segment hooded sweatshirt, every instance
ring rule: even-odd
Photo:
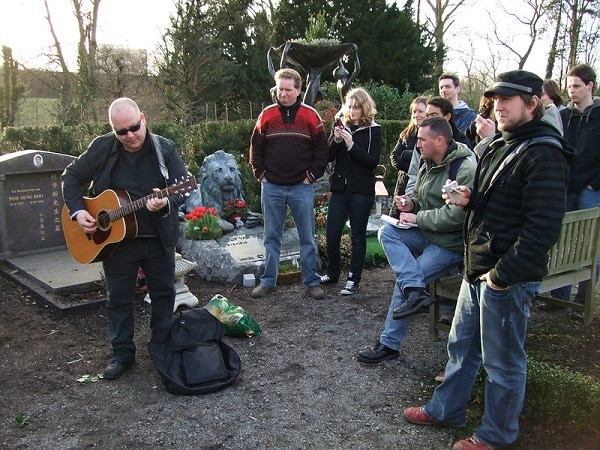
[[[564,137],[577,152],[577,157],[571,168],[569,183],[569,193],[577,194],[589,185],[595,190],[600,190],[600,98],[594,98],[593,103],[582,112],[578,111],[571,102],[560,112],[563,123]]]
[[[456,125],[460,131],[464,133],[469,126],[475,119],[477,115],[475,111],[468,106],[463,100],[459,100],[458,104],[454,107],[453,120]]]

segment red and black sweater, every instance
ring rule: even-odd
[[[259,116],[251,137],[250,154],[250,161],[255,179],[260,180],[264,177],[270,182],[279,185],[290,186],[302,183],[307,177],[312,184],[324,174],[328,160],[329,149],[323,124],[315,109],[298,101],[288,108],[278,103],[265,108]]]

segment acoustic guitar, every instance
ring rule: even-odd
[[[85,209],[97,220],[97,230],[93,233],[85,233],[80,227],[77,221],[71,219],[68,209],[64,204],[62,211],[62,225],[67,247],[72,257],[79,263],[86,264],[101,261],[108,257],[121,241],[136,238],[138,230],[137,223],[134,212],[144,207],[147,201],[153,198],[163,198],[176,195],[184,196],[197,189],[197,184],[194,176],[187,176],[184,180],[175,184],[136,200],[132,201],[129,193],[122,189],[106,190],[95,197],[84,197]]]

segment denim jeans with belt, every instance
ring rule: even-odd
[[[396,281],[383,332],[380,337],[380,342],[390,348],[397,350],[407,334],[409,319],[393,320],[393,310],[401,305],[404,301],[404,287],[420,287],[425,288],[429,283],[442,276],[447,274],[454,269],[463,258],[462,254],[445,249],[434,244],[425,238],[418,228],[400,229],[387,223],[378,231],[378,238],[386,254],[389,263],[396,277]]]
[[[487,374],[485,385],[485,410],[481,424],[474,433],[476,437],[488,445],[497,448],[507,447],[517,439],[519,427],[519,417],[523,406],[527,375],[527,358],[524,347],[532,300],[539,293],[540,282],[528,282],[518,283],[506,290],[500,291],[489,288],[484,281],[469,283],[463,279],[447,346],[449,358],[445,370],[445,381],[435,389],[432,398],[425,406],[425,412],[430,418],[448,425],[463,425],[466,420],[466,407],[482,363]]]
[[[281,249],[281,243],[288,206],[294,219],[300,242],[300,262],[302,273],[302,282],[307,286],[320,285],[320,278],[317,272],[316,249],[314,235],[314,190],[312,185],[303,183],[290,186],[283,186],[266,181],[261,183],[261,203],[264,220],[264,236],[263,241],[266,252],[266,259],[264,272],[260,280],[261,285],[267,287],[274,287],[277,280]]]

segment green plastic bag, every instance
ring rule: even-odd
[[[234,305],[225,297],[217,293],[207,304],[205,308],[222,323],[225,335],[236,337],[251,337],[259,335],[262,332],[261,328],[251,315],[246,312],[242,307]]]

